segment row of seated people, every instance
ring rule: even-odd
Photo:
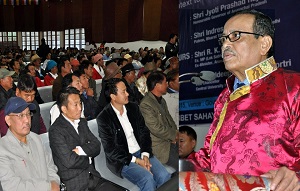
[[[89,129],[86,125],[84,118],[80,119],[81,112],[81,108],[79,92],[78,90],[72,87],[70,87],[63,90],[62,91],[60,96],[61,100],[58,100],[58,104],[62,113],[59,117],[51,127],[49,133],[50,140],[50,144],[53,154],[54,161],[58,168],[58,174],[60,175],[60,179],[64,182],[68,189],[75,190],[79,188],[76,186],[87,186],[85,181],[80,178],[82,184],[77,181],[61,178],[67,176],[74,176],[71,172],[67,173],[66,170],[66,164],[83,165],[79,160],[85,158],[87,162],[89,157],[80,157],[80,151],[84,152],[83,156],[87,156],[94,157],[100,152],[96,151],[92,151],[92,149],[99,149],[100,145],[98,141],[94,142],[95,138],[89,131]],[[30,103],[26,103],[22,98],[16,97],[12,97],[8,102],[5,107],[5,120],[8,125],[10,129],[5,137],[0,140],[4,143],[11,137],[16,137],[21,139],[18,141],[25,143],[26,147],[28,142],[32,143],[37,140],[35,140],[34,133],[31,133],[27,139],[27,134],[25,132],[29,133],[30,127],[30,117],[32,114],[28,111],[35,109],[35,105]],[[143,119],[139,111],[137,105],[133,104],[128,104],[135,109],[140,115],[140,122],[137,124],[133,124],[134,130],[135,131],[134,136],[142,136],[140,137],[136,137],[136,141],[138,142],[137,147],[141,146],[140,147],[141,151],[148,151],[148,156],[144,156],[141,158],[139,158],[137,153],[133,154],[137,156],[136,158],[132,157],[130,153],[124,155],[124,150],[118,154],[123,155],[129,163],[136,167],[137,166],[141,165],[146,173],[151,170],[152,174],[148,173],[148,177],[152,177],[155,172],[154,165],[162,165],[156,160],[152,157],[151,146],[151,141],[149,131],[143,123]],[[89,177],[86,181],[93,182],[97,185],[94,181],[98,182],[100,187],[107,186],[111,189],[107,190],[120,190],[120,188],[114,184],[106,181],[103,178],[99,177],[99,173],[93,171],[92,167],[88,162],[83,168],[88,172],[90,172]],[[111,97],[118,96],[124,98],[124,89],[126,90],[125,84],[119,79],[116,80],[113,87],[113,84],[109,92],[114,92],[117,88],[117,92],[114,94],[110,94]],[[170,174],[166,170],[165,173],[161,172],[157,173],[160,177],[156,181],[154,188],[160,185],[164,182],[170,178]],[[66,149],[75,145],[81,145],[75,148],[69,152],[71,156],[66,156]],[[5,178],[1,179],[3,187],[8,186],[12,186],[9,181],[7,183]],[[130,118],[130,122],[135,121],[136,113],[132,113]],[[75,131],[77,125],[78,135],[83,137],[80,139],[76,138],[76,134],[72,135]],[[30,158],[26,157],[26,161],[24,161],[24,164],[32,165]],[[19,130],[15,129],[18,128],[23,129],[23,133],[21,132],[16,135],[14,133]],[[107,153],[107,148],[108,142],[105,143],[103,143],[104,149]],[[18,125],[14,126],[18,119],[26,123],[17,123]],[[110,161],[112,159],[117,160],[113,157],[108,159],[108,155],[106,152],[107,161]],[[55,147],[51,144],[52,138],[53,137],[53,141],[57,148],[53,151]],[[34,151],[29,146],[28,154]],[[153,179],[151,183],[144,183],[153,187]],[[165,167],[160,166],[157,170],[161,171]],[[123,144],[122,147],[126,152],[126,144]],[[116,161],[121,165],[127,164],[120,161]],[[7,166],[4,170],[8,170],[12,166]],[[53,131],[59,133],[51,136]],[[141,143],[139,141],[146,141],[148,144]],[[85,176],[87,174],[83,172],[79,174]],[[66,144],[72,144],[67,148],[65,146]],[[64,132],[68,134],[68,136],[63,136]],[[128,139],[133,137],[127,137],[127,134],[124,138]],[[137,185],[142,189],[143,188],[141,184]],[[148,187],[144,190],[153,190]],[[71,128],[73,123],[74,129],[67,127],[71,126]],[[166,177],[164,178],[161,177],[164,173]],[[100,130],[102,126],[98,123]],[[115,105],[113,100],[111,105]],[[35,185],[30,185],[30,184],[26,186],[37,186]],[[60,160],[56,161],[58,156]],[[60,162],[64,163],[64,165],[60,164],[59,166]],[[129,167],[128,174],[131,170]],[[103,141],[104,137],[100,137]],[[4,149],[12,149],[7,147]],[[119,150],[119,148],[115,148],[115,150]],[[146,160],[150,158],[150,164],[148,160]],[[64,169],[60,171],[60,167]],[[53,173],[50,177],[54,177]],[[122,175],[122,177],[126,177],[126,175]],[[54,184],[53,186],[55,186],[55,182],[51,182]],[[116,107],[120,106],[117,103]],[[23,135],[23,138],[20,138],[20,136]],[[128,145],[129,149],[132,147]],[[111,172],[120,173],[115,171],[114,171]],[[15,120],[11,119],[15,117]],[[67,141],[63,143],[61,141]],[[77,154],[77,148],[79,150]],[[133,158],[130,161],[129,158]],[[19,170],[25,170],[23,168]],[[29,174],[25,174],[26,177]],[[116,87],[119,85],[121,87]],[[64,162],[61,161],[64,159]],[[40,149],[36,149],[37,151]],[[75,156],[75,158],[71,158]],[[73,173],[78,174],[74,172]]]
[[[34,93],[33,96],[31,94],[30,96],[27,94],[23,96],[28,97],[34,98]],[[27,78],[30,79],[32,78]],[[71,76],[70,74],[69,76]],[[72,77],[73,77],[73,76],[72,75]],[[72,81],[73,83],[73,80]],[[78,81],[78,80],[77,79],[77,81]],[[19,83],[18,82],[18,84],[19,84]],[[26,92],[25,91],[25,93],[26,93]],[[28,93],[28,92],[27,91],[27,93]],[[151,145],[151,144],[150,143],[150,145]]]
[[[152,62],[148,62],[143,69],[143,74],[140,79],[136,81],[136,77],[137,71],[132,64],[125,64],[125,66],[121,68],[115,64],[110,64],[111,62],[107,62],[107,67],[104,74],[107,73],[106,79],[113,77],[123,78],[125,83],[128,88],[129,96],[130,101],[132,101],[138,104],[143,97],[147,91],[147,87],[146,82],[147,77],[151,72],[156,70],[155,64]],[[73,72],[80,78],[80,83],[82,87],[77,88],[84,94],[83,102],[90,102],[90,104],[94,106],[95,101],[97,93],[102,89],[101,84],[95,84],[96,88],[90,88],[90,79],[88,79],[88,84],[86,81],[87,76],[86,68],[92,71],[93,66],[90,62],[85,60],[80,66],[83,66],[82,70],[77,70]],[[168,98],[172,100],[170,105],[168,106],[172,108],[178,99],[179,81],[179,77],[178,70],[170,70],[176,72],[170,72],[170,74],[167,78],[169,84],[168,93],[173,93],[172,96],[167,95]],[[46,87],[35,88],[35,98],[38,103],[49,102],[52,97],[50,91],[58,91],[61,87],[48,86]],[[93,107],[89,110],[92,115],[86,114],[87,120],[95,118],[95,114],[92,113],[99,113],[101,110],[107,103],[103,95],[98,100],[99,109],[95,112]],[[178,103],[173,110],[172,115],[178,127]],[[64,58],[62,63],[65,63],[61,67],[61,71],[66,71],[66,68],[68,68],[68,59]],[[4,87],[0,93],[1,94],[8,94],[13,91],[11,91],[11,87]],[[5,100],[2,100],[2,104],[0,108],[2,108],[5,103]],[[61,86],[63,83],[60,81],[58,84]],[[5,96],[6,101],[9,96]],[[49,126],[48,119],[46,125]],[[12,88],[14,91],[15,89],[13,86]],[[94,99],[90,98],[94,96]],[[121,75],[119,73],[121,70]],[[173,94],[175,92],[178,94]],[[55,113],[53,116],[55,117]]]
[[[28,68],[28,63],[23,62],[23,55],[16,54],[5,57],[6,56],[0,56],[1,58],[0,67],[7,68],[8,70],[15,71],[13,78],[16,83],[18,81],[18,77],[22,72],[26,66],[26,70],[33,76],[36,77],[36,82],[38,87],[52,85],[55,78],[58,77],[59,72],[59,68],[56,62],[60,62],[60,57],[67,57],[70,62],[72,70],[74,71],[78,69],[84,60],[88,60],[92,62],[94,66],[93,69],[93,74],[89,76],[95,80],[104,78],[104,73],[105,65],[103,59],[108,60],[113,59],[119,64],[117,65],[122,65],[126,62],[133,63],[136,69],[143,67],[147,60],[151,57],[155,58],[154,62],[158,68],[163,68],[168,66],[170,64],[166,64],[166,66],[162,65],[162,59],[165,53],[160,52],[156,49],[146,50],[142,50],[138,52],[126,50],[120,51],[115,49],[115,53],[110,55],[109,49],[104,54],[103,49],[99,49],[91,52],[80,51],[75,54],[69,52],[61,54],[58,54],[61,56],[52,55],[50,51],[45,56],[41,57],[33,51],[29,64],[30,63]],[[106,46],[105,49],[108,49]]]
[[[90,60],[82,59],[79,63],[79,61],[73,58],[70,63],[71,57],[63,56],[59,60],[58,64],[53,60],[48,60],[47,64],[48,74],[44,77],[48,77],[52,79],[47,80],[43,77],[45,83],[50,80],[53,85],[52,92],[52,98],[49,94],[45,99],[51,97],[54,102],[56,99],[57,93],[61,88],[61,83],[63,76],[74,71],[79,70],[85,73],[86,77],[88,80],[88,87],[84,87],[84,91],[89,95],[94,97],[96,99],[98,98],[97,93],[100,91],[97,91],[95,79],[104,78],[105,80],[105,72],[106,68],[111,62],[104,63],[102,54],[98,53],[91,57],[90,56]],[[129,54],[125,54],[123,58],[117,58],[113,60],[121,68],[128,64],[132,64],[135,70],[138,75],[136,75],[138,79],[128,77],[127,81],[130,86],[135,82],[136,86],[141,94],[143,95],[147,92],[146,79],[150,71],[161,70],[160,66],[162,61],[160,57],[155,54],[152,56],[148,56],[148,61],[145,66],[141,68],[134,63],[132,58]],[[14,80],[18,79],[20,74],[23,73],[31,75],[35,80],[37,87],[39,87],[39,84],[43,83],[41,79],[43,75],[42,69],[39,63],[41,59],[38,55],[34,54],[31,58],[32,62],[26,65],[22,72],[19,71],[14,73],[12,76]],[[173,57],[165,63],[167,63],[165,72],[179,68],[179,63],[177,57]],[[36,99],[39,104],[43,103],[43,99]],[[124,72],[128,75],[123,75],[124,78],[131,73],[129,72]],[[18,61],[11,60],[15,62],[16,67],[18,62]],[[71,64],[75,62],[77,64]]]

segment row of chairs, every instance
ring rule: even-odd
[[[101,176],[131,191],[139,191],[139,188],[128,180],[129,179],[123,178],[123,179],[115,175],[107,168],[106,163],[105,153],[102,144],[101,146],[101,151],[99,155],[94,159],[95,164],[95,168],[100,172]],[[98,133],[98,126],[95,118],[94,120],[92,120],[88,121],[88,125],[91,131],[100,141],[101,143],[101,140]],[[45,148],[47,152],[51,153],[51,149],[49,143],[48,133],[47,133],[39,135],[41,138]],[[165,166],[168,172],[172,173],[176,171],[171,167],[167,166],[166,166]]]

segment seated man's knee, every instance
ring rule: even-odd
[[[156,183],[154,179],[152,174],[150,173],[148,173],[144,175],[137,184],[140,189],[143,190],[155,190],[156,188]]]
[[[166,182],[171,178],[171,174],[166,170],[162,171],[156,176],[157,187],[159,187]]]

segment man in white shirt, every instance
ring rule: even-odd
[[[97,121],[99,128],[99,134],[106,154],[107,166],[113,173],[122,178],[124,177],[139,187],[143,191],[152,191],[159,187],[170,179],[170,175],[165,168],[152,153],[151,144],[152,146],[149,130],[145,124],[144,119],[137,105],[128,101],[128,94],[126,90],[126,86],[122,80],[117,78],[112,78],[107,83],[105,90],[107,98],[111,100],[110,102],[97,117]]]
[[[62,88],[71,87],[75,87],[81,94],[82,92],[82,85],[80,81],[79,77],[77,77],[74,73],[70,73],[63,77],[62,84]],[[51,108],[50,111],[50,120],[51,126],[59,116],[61,112],[60,111],[56,102]],[[84,117],[84,105],[82,105],[81,117],[85,118]]]

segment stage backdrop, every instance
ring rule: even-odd
[[[231,74],[225,70],[221,55],[221,50],[217,40],[222,35],[224,23],[231,15],[238,11],[246,9],[255,9],[267,14],[271,17],[275,26],[275,59],[279,67],[300,71],[299,54],[300,56],[300,1],[294,0],[285,1],[279,0],[212,0],[179,0],[179,25],[180,31],[179,36],[180,49],[179,53],[180,67],[180,81],[182,82],[180,88],[180,101],[179,105],[180,115],[179,119],[181,124],[191,124],[210,123],[213,118],[213,111],[214,103],[220,93],[225,87],[225,79]],[[200,79],[201,74],[198,75],[194,74],[202,71],[213,71],[216,77],[213,81],[204,81]],[[209,75],[209,73],[204,72],[202,76]]]

